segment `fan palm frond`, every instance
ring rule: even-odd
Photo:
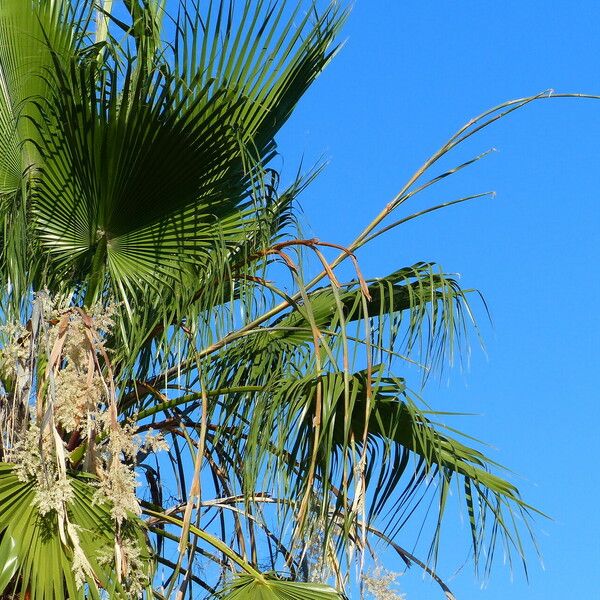
[[[113,552],[115,542],[110,507],[95,498],[92,482],[80,476],[68,479],[73,491],[73,497],[68,506],[68,516],[63,522],[53,510],[41,515],[33,481],[21,481],[11,465],[1,463],[0,468],[0,593],[12,591],[35,600],[54,598],[101,598],[101,589],[112,593],[115,598],[125,598],[127,594],[116,575],[114,564],[106,560]],[[150,553],[140,556],[136,566],[144,571],[135,575],[144,578],[148,585],[152,577],[153,566]],[[132,515],[129,527],[140,543],[140,548],[146,548],[147,542],[142,524]]]

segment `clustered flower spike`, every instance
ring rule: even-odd
[[[76,581],[81,585],[92,575],[91,567],[80,547],[75,527],[69,521],[68,506],[74,495],[68,472],[86,471],[96,477],[94,502],[109,506],[114,523],[115,545],[98,558],[100,564],[117,566],[117,577],[135,599],[148,583],[142,563],[140,542],[123,523],[142,514],[136,492],[138,485],[134,463],[139,451],[150,452],[164,449],[166,445],[162,437],[149,433],[143,441],[133,426],[118,420],[114,385],[109,357],[104,345],[113,325],[114,306],[95,305],[85,310],[66,305],[52,298],[46,292],[36,295],[31,318],[25,326],[19,323],[9,323],[0,328],[0,339],[4,342],[0,352],[0,379],[3,386],[0,404],[0,461],[15,463],[15,472],[21,481],[35,481],[35,504],[42,517],[56,512],[62,539],[70,542]]]
[[[363,581],[365,589],[373,600],[405,600],[406,596],[396,591],[393,587],[396,581],[402,574],[388,571],[381,566],[377,566],[370,574],[363,575]]]

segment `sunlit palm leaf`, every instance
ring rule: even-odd
[[[448,355],[452,358],[455,347],[465,337],[467,325],[471,319],[468,295],[471,290],[462,290],[455,278],[446,274],[434,264],[420,263],[397,271],[389,276],[367,281],[363,288],[358,281],[345,285],[336,294],[331,286],[316,290],[308,294],[309,306],[301,301],[293,312],[275,321],[269,338],[292,344],[309,343],[313,338],[307,315],[325,335],[337,334],[341,328],[372,318],[377,325],[375,332],[380,336],[386,336],[385,347],[393,347],[398,334],[402,336],[401,347],[395,349],[409,355],[416,348],[419,354],[418,359],[429,369],[441,363],[441,359]],[[370,300],[364,305],[365,288]]]
[[[93,286],[91,296],[102,290],[103,270],[106,265],[114,284],[138,287],[141,280],[162,288],[166,279],[172,282],[182,269],[191,268],[196,278],[210,271],[209,255],[220,249],[226,253],[252,237],[267,199],[262,196],[262,170],[274,154],[274,138],[296,103],[330,58],[330,45],[341,20],[333,8],[313,25],[305,18],[299,29],[291,27],[291,20],[279,22],[264,2],[253,8],[247,4],[244,15],[251,14],[254,25],[245,42],[268,47],[271,60],[262,65],[249,57],[244,65],[238,65],[237,41],[228,38],[232,26],[219,17],[203,39],[204,45],[214,35],[210,53],[198,49],[199,55],[180,57],[177,48],[195,46],[201,27],[190,29],[187,21],[192,17],[184,10],[178,26],[173,69],[164,57],[154,57],[148,77],[139,75],[139,58],[121,57],[125,64],[79,63],[77,56],[67,65],[58,57],[52,69],[57,73],[55,89],[43,107],[45,118],[40,127],[45,165],[35,186],[34,207],[39,235],[62,276],[69,273]],[[283,27],[286,35],[275,37],[275,28]]]
[[[47,73],[53,62],[48,44],[49,40],[58,54],[65,57],[73,51],[73,31],[63,24],[63,15],[71,10],[69,3],[62,1],[36,3],[35,8],[18,0],[5,0],[0,10],[0,218],[2,223],[1,262],[5,276],[12,284],[16,306],[29,286],[37,263],[35,245],[27,219],[29,203],[25,193],[25,176],[39,167],[40,157],[38,147],[41,134],[33,122],[41,117],[35,103],[48,94]]]
[[[0,463],[0,588],[0,593],[15,588],[23,595],[28,591],[31,600],[63,600],[67,597],[75,599],[87,597],[83,589],[77,582],[73,559],[73,548],[65,545],[61,538],[57,516],[53,511],[42,518],[34,501],[36,489],[34,483],[20,481],[10,465]],[[75,495],[68,507],[68,518],[76,528],[81,548],[93,570],[95,578],[86,577],[88,590],[92,598],[101,598],[98,585],[106,590],[113,590],[117,598],[126,592],[121,591],[112,567],[101,562],[101,556],[110,556],[114,549],[114,527],[109,507],[94,500],[94,488],[85,479],[71,478],[70,482]],[[150,557],[147,551],[144,559],[150,575],[151,571]],[[136,534],[145,548],[146,544],[143,532],[139,530]]]
[[[261,581],[249,575],[237,575],[233,583],[219,596],[224,600],[343,600],[344,596],[329,586],[320,584],[308,583],[299,583],[277,579],[273,577]]]

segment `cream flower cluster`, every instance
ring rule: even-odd
[[[120,567],[118,575],[135,598],[148,583],[142,564],[140,542],[127,532],[123,522],[142,513],[136,491],[139,485],[135,470],[136,457],[142,451],[146,453],[168,448],[163,438],[149,431],[144,438],[136,434],[134,426],[118,421],[114,385],[108,352],[104,345],[112,327],[115,307],[97,305],[85,310],[64,305],[45,294],[39,294],[34,301],[34,317],[26,325],[10,323],[0,328],[0,339],[4,342],[0,352],[0,378],[4,387],[3,406],[20,404],[24,418],[0,428],[2,455],[1,460],[15,464],[15,472],[21,481],[35,482],[35,504],[41,516],[56,513],[61,521],[70,526],[68,506],[74,496],[68,472],[84,470],[96,476],[94,502],[108,506],[115,525],[115,548],[108,548],[106,556],[96,557],[103,564]],[[82,586],[91,567],[74,539],[73,571]]]

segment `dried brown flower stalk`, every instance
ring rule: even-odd
[[[136,491],[135,458],[141,448],[159,450],[164,444],[159,437],[150,435],[143,443],[130,425],[120,423],[117,417],[115,388],[111,366],[104,342],[113,324],[114,307],[93,306],[88,310],[63,306],[43,292],[35,298],[32,316],[26,325],[10,323],[0,329],[5,344],[0,351],[0,376],[4,385],[0,406],[0,461],[15,463],[15,471],[21,481],[35,481],[35,504],[41,516],[57,514],[61,542],[71,550],[73,571],[80,586],[95,573],[80,545],[77,530],[70,521],[68,507],[74,496],[69,473],[85,471],[96,477],[95,502],[109,505],[114,524],[115,544],[110,553],[97,557],[101,565],[114,565],[117,578],[136,598],[148,582],[141,564],[139,540],[124,532],[123,522],[141,513]]]

